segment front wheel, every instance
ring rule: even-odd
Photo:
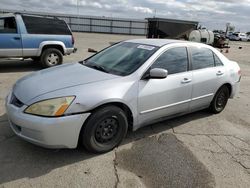
[[[118,146],[123,139],[126,135],[128,128],[128,123],[126,115],[122,109],[118,107],[114,106],[106,106],[94,112],[93,113],[89,118],[84,126],[84,128],[81,134],[82,139],[82,143],[86,149],[92,152],[97,153],[103,153],[111,150],[115,147]]]
[[[55,66],[61,64],[62,64],[63,60],[63,56],[60,50],[59,50],[55,48],[49,48],[44,50],[41,56],[41,62],[43,66],[44,67],[46,68]]]
[[[211,103],[209,108],[211,112],[217,114],[215,113],[220,113],[225,107],[227,103],[229,96],[229,90],[226,86],[222,86],[217,92],[214,97],[213,101]]]

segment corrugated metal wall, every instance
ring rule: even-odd
[[[26,12],[18,11],[22,13],[39,15],[46,16],[55,16],[66,21],[66,22],[70,27],[72,31],[79,32],[85,32],[106,33],[120,34],[137,35],[146,35],[147,31],[147,21],[145,20],[114,18],[106,17],[84,16],[69,15],[57,14],[52,14],[32,12],[24,11]],[[0,10],[0,14],[3,13],[10,13],[17,12],[17,11],[9,10]]]

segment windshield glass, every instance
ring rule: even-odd
[[[159,49],[155,46],[145,45],[135,43],[123,42],[108,48],[87,59],[84,64],[89,67],[97,69],[101,71],[123,76],[129,75],[130,74],[136,70],[153,54]]]

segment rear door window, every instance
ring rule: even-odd
[[[31,16],[22,16],[24,22],[28,33],[31,34],[46,34],[65,35],[71,35],[71,31],[69,30],[68,26],[65,22],[65,21],[57,19],[58,18],[52,19],[54,18],[50,18]]]
[[[173,74],[182,72],[186,72],[188,68],[188,60],[187,51],[186,47],[177,47],[168,50],[161,55],[155,62],[151,67],[152,68],[162,68],[167,70],[168,72],[168,74]]]
[[[6,18],[0,18],[0,33],[17,33],[17,29],[16,22],[14,17],[8,17]]]
[[[191,50],[192,64],[192,69],[195,70],[207,68],[212,67],[214,67],[214,57],[213,52],[209,49],[205,48],[191,47],[190,50]]]

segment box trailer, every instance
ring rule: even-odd
[[[194,21],[178,20],[174,19],[154,18],[146,18],[147,22],[148,20],[147,38],[168,38],[179,39],[181,38],[188,39],[189,34],[194,30],[196,30],[199,23],[200,22]]]

